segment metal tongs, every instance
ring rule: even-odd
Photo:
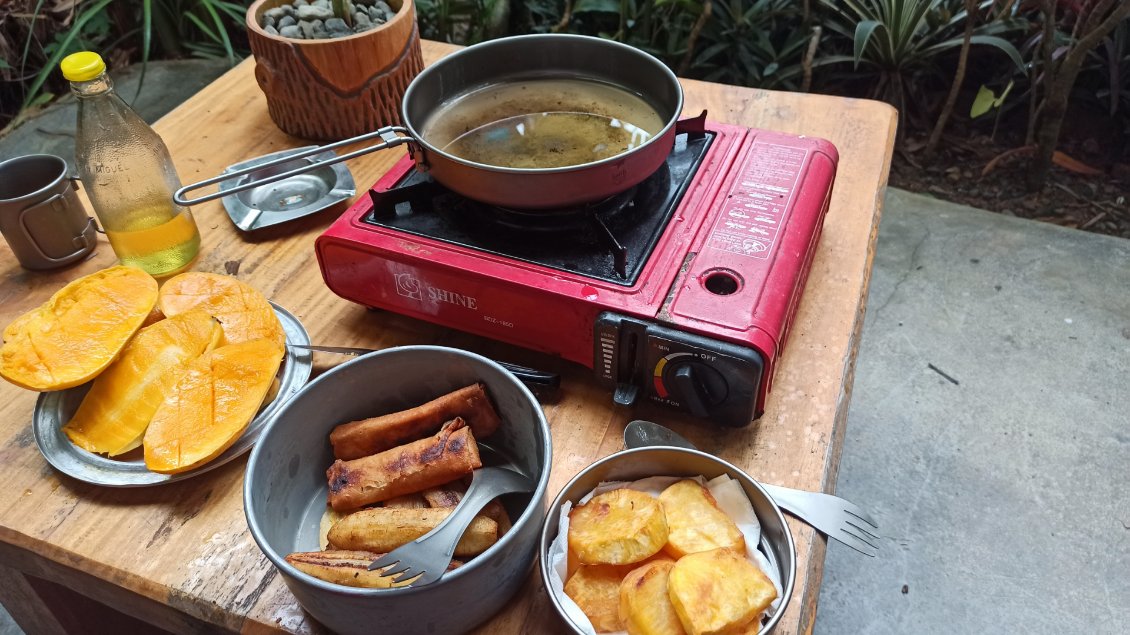
[[[214,200],[239,192],[284,180],[313,170],[325,166],[334,164],[387,148],[414,141],[409,130],[401,126],[387,126],[372,132],[289,155],[285,157],[240,170],[226,173],[182,187],[174,193],[173,200],[177,205],[190,206]],[[229,188],[195,198],[186,198],[186,194],[201,188],[231,180],[237,180],[247,175],[263,173],[272,167],[289,163],[352,144],[378,139],[382,142],[338,156],[319,161],[311,161],[306,165],[277,174],[252,179],[245,183],[239,183]]]

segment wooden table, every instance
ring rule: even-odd
[[[136,626],[135,618],[172,632],[221,628],[248,632],[325,630],[305,615],[246,529],[241,498],[244,458],[198,477],[166,486],[127,490],[91,486],[54,472],[37,450],[30,427],[36,395],[0,381],[0,600],[27,632],[94,632],[96,626]],[[734,463],[767,482],[811,490],[834,490],[864,313],[876,234],[895,133],[896,112],[877,102],[731,87],[685,80],[687,115],[708,109],[712,120],[829,138],[841,155],[831,208],[792,335],[777,372],[766,413],[753,427],[723,431],[669,414],[636,411],[670,424],[704,449]],[[614,406],[607,391],[597,386],[589,370],[560,360],[389,313],[372,312],[335,296],[324,285],[313,257],[313,242],[341,210],[320,214],[244,238],[233,226],[217,201],[195,208],[204,246],[196,270],[236,274],[300,317],[315,343],[379,348],[426,343],[460,347],[563,375],[561,396],[544,406],[553,431],[554,455],[550,497],[584,466],[621,448],[621,431],[634,412]],[[271,122],[248,59],[157,123],[185,183],[216,175],[225,165],[305,143],[280,132]],[[66,282],[116,262],[109,245],[102,242],[91,260],[61,270],[37,274],[21,269],[7,247],[0,247],[0,325],[43,302]],[[778,633],[809,632],[814,622],[825,553],[825,540],[804,524],[790,519],[799,554],[795,592]],[[565,632],[534,574],[525,590],[480,632]],[[375,181],[404,151],[393,149],[354,160],[349,165],[361,188]],[[424,43],[425,58],[430,62],[453,50],[447,45]],[[91,617],[104,604],[121,612]]]

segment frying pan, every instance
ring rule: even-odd
[[[673,147],[676,122],[682,109],[683,94],[676,76],[656,58],[624,44],[594,37],[558,34],[538,34],[497,39],[472,46],[449,55],[421,72],[407,87],[401,103],[403,126],[389,126],[361,136],[321,146],[274,162],[208,179],[183,187],[173,195],[178,205],[193,205],[288,178],[327,165],[406,143],[418,170],[427,173],[440,184],[471,199],[503,207],[531,210],[562,208],[598,201],[634,186],[658,170]],[[602,160],[571,166],[548,168],[511,168],[472,162],[443,151],[420,133],[430,115],[466,93],[501,84],[542,79],[583,79],[610,84],[636,94],[656,110],[665,125],[657,134],[635,148]],[[199,188],[261,172],[277,164],[289,163],[346,145],[379,139],[379,143],[320,162],[305,163],[300,167],[191,200],[184,195]],[[499,113],[498,119],[527,113]]]

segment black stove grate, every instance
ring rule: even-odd
[[[363,222],[626,286],[635,284],[643,267],[706,154],[716,133],[679,133],[667,161],[651,176],[633,189],[604,201],[575,209],[546,212],[525,212],[498,208],[471,200],[454,193],[414,170],[386,192],[369,191],[374,204],[373,210],[362,218]]]

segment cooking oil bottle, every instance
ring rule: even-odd
[[[78,116],[76,140],[76,161],[80,176],[95,212],[116,254],[122,263],[139,267],[155,276],[167,276],[187,268],[196,257],[200,246],[199,232],[190,211],[174,204],[172,195],[181,185],[165,144],[152,128],[117,95],[100,56],[92,52],[79,52],[63,58],[60,67],[78,101]]]

